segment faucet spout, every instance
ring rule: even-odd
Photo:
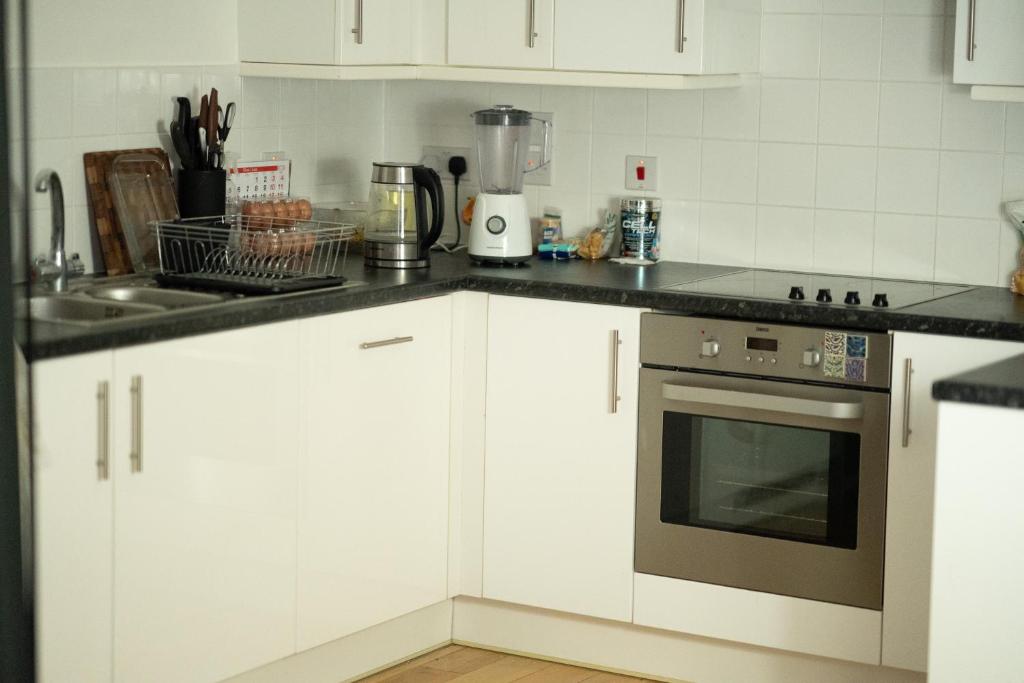
[[[42,193],[49,191],[51,200],[51,234],[49,260],[57,268],[57,276],[53,283],[54,292],[66,292],[68,288],[69,274],[65,246],[65,227],[64,200],[61,180],[57,172],[51,169],[45,169],[38,174],[35,187],[36,191]]]

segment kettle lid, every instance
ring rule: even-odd
[[[396,184],[413,184],[413,169],[423,166],[421,164],[405,162],[372,162],[371,182],[375,183]]]
[[[485,125],[516,126],[529,125],[532,117],[531,112],[515,108],[511,105],[499,104],[492,108],[476,111],[473,115],[476,124]]]

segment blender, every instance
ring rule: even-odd
[[[519,264],[529,259],[533,251],[532,230],[526,199],[522,191],[525,174],[547,164],[550,159],[550,122],[533,118],[530,112],[516,109],[510,105],[497,105],[493,108],[475,112],[477,158],[480,175],[480,192],[476,198],[470,230],[468,253],[474,261],[502,264]],[[533,168],[527,169],[532,125],[534,121],[543,125],[544,137],[540,162]]]

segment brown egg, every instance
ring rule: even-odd
[[[313,213],[310,201],[306,199],[299,199],[295,201],[298,212],[298,217],[302,220],[308,220],[312,218]]]

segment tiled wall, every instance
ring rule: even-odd
[[[646,153],[659,159],[665,259],[832,271],[1001,285],[1014,265],[1019,239],[999,213],[1002,199],[1024,198],[1024,106],[970,101],[969,88],[951,84],[952,16],[942,0],[764,0],[762,74],[738,89],[706,91],[650,91],[460,83],[299,81],[234,77],[223,69],[48,70],[51,86],[36,85],[47,103],[75,103],[73,111],[50,106],[45,125],[35,125],[40,158],[52,157],[80,170],[80,151],[155,142],[172,110],[170,95],[218,79],[218,89],[241,96],[238,123],[228,147],[248,159],[270,150],[285,150],[294,158],[293,189],[321,200],[365,199],[372,160],[420,160],[423,145],[472,146],[472,111],[500,102],[555,114],[555,169],[551,187],[528,187],[527,196],[536,214],[547,204],[562,207],[568,233],[597,224],[604,209],[624,194],[624,155]],[[75,245],[87,243],[83,189],[73,192]],[[116,115],[93,87],[78,86],[93,78],[118,97]],[[473,161],[464,191],[476,191]]]

